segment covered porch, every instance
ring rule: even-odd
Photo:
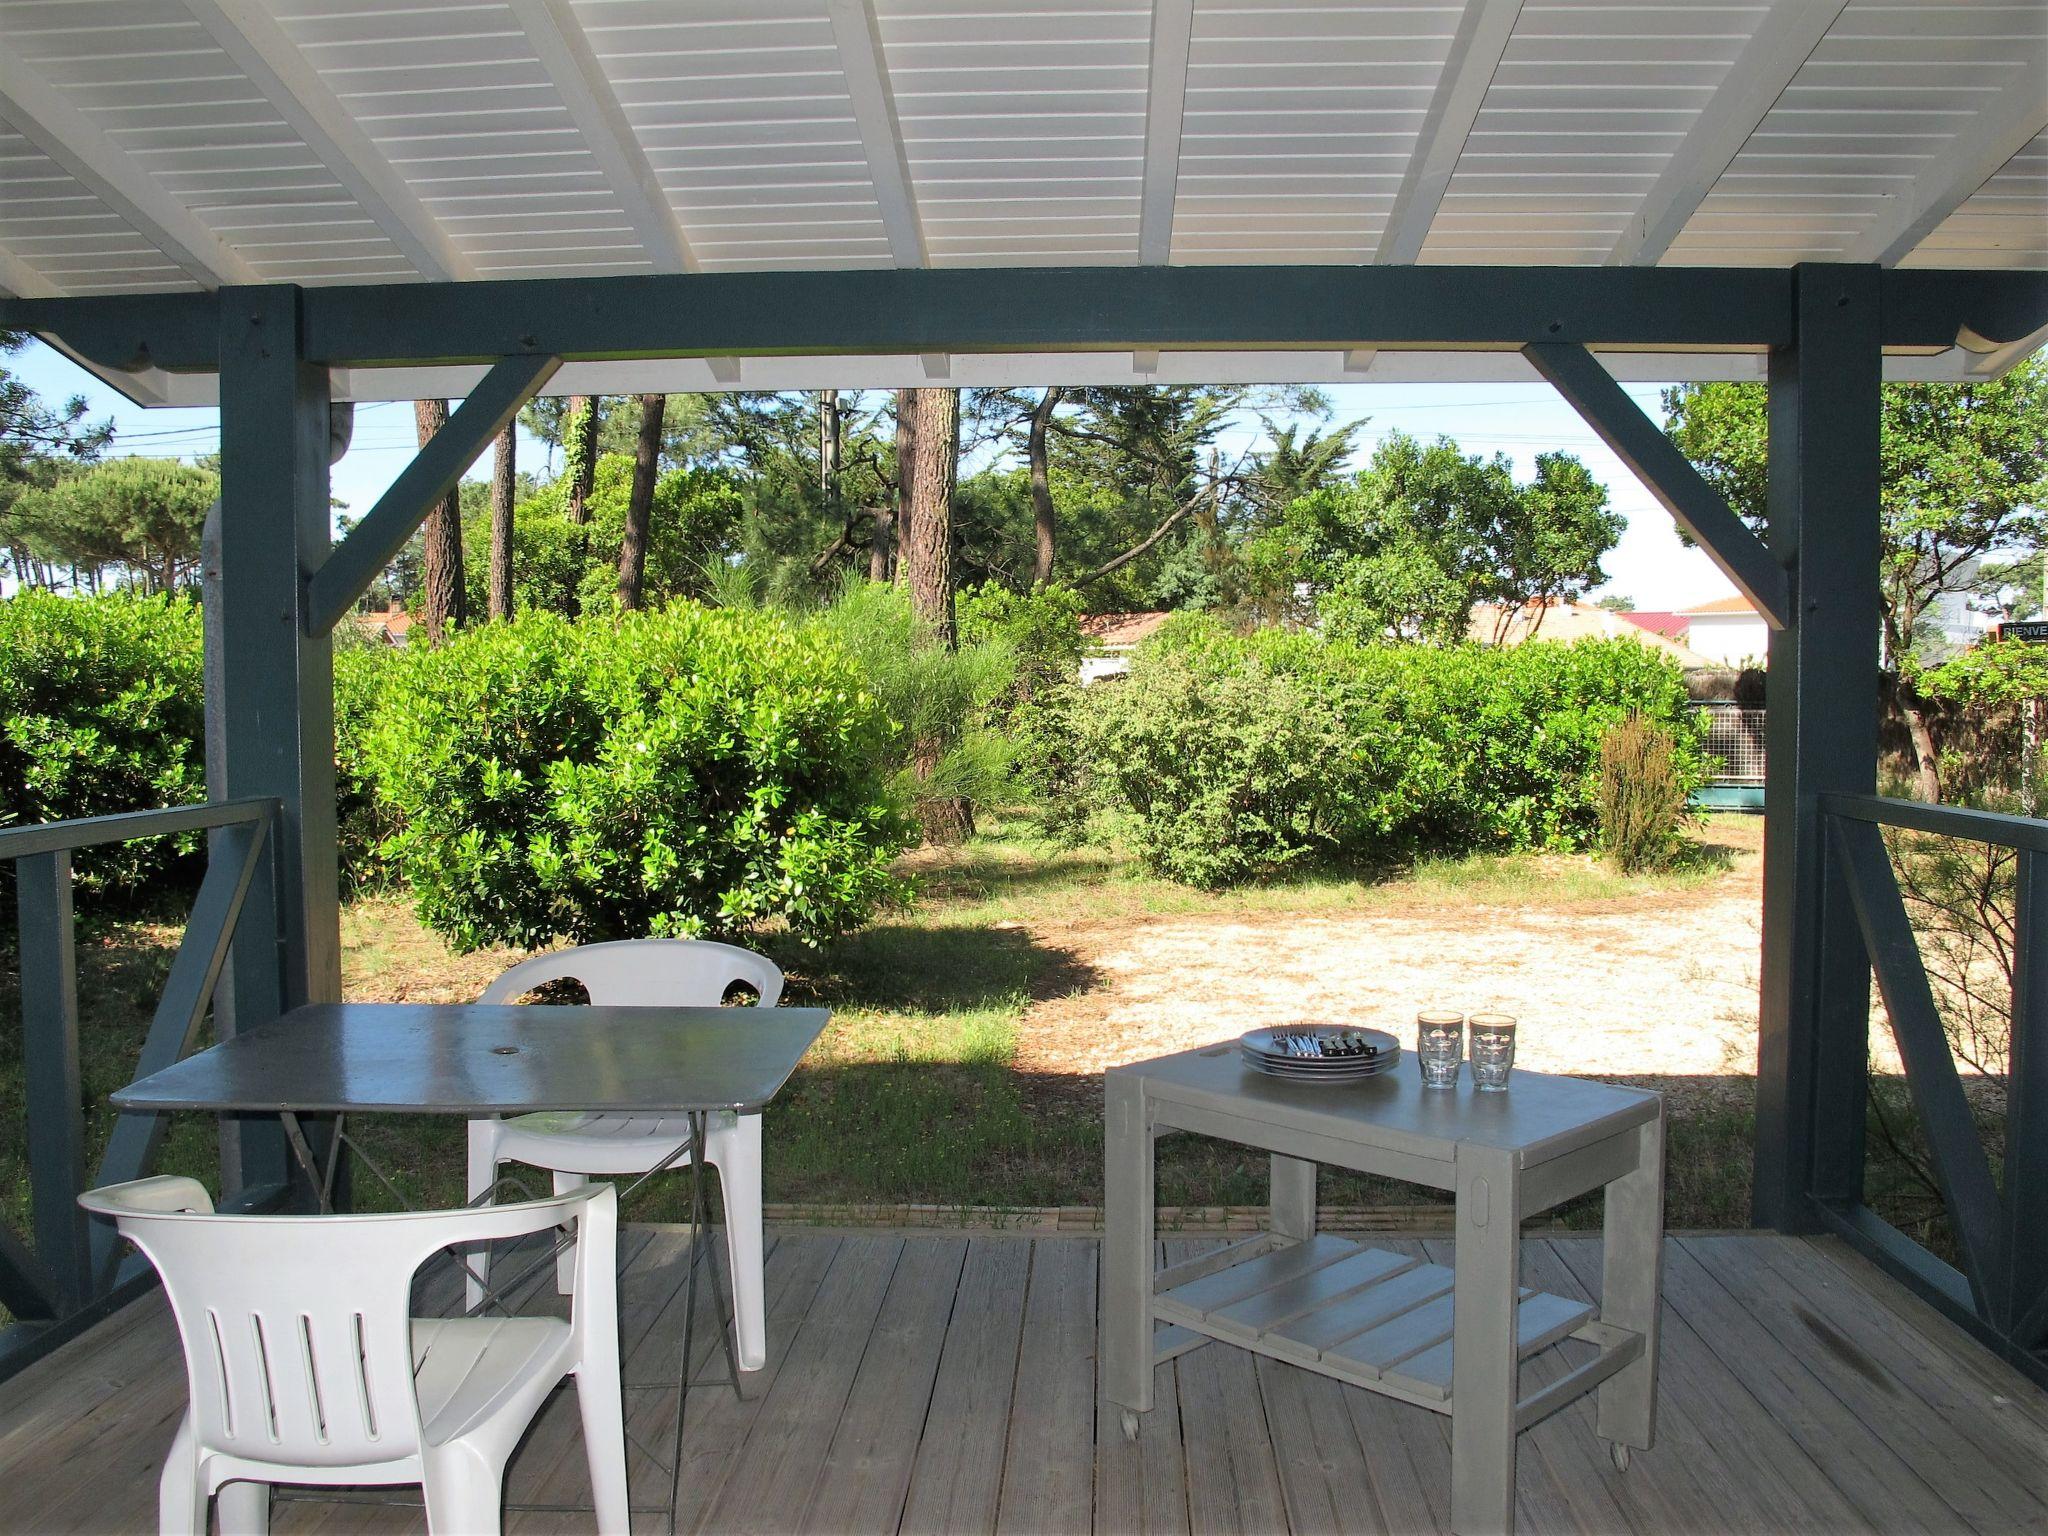
[[[1666,1254],[1664,1437],[1625,1477],[1598,1455],[1583,1404],[1532,1431],[1518,1495],[1525,1530],[2027,1529],[2044,1522],[2048,1300],[2048,824],[1878,795],[1880,388],[1887,379],[1969,381],[2013,365],[2048,337],[2039,180],[2048,46],[2029,7],[1867,6],[1807,0],[1731,9],[1705,44],[1673,20],[1694,6],[1582,11],[1500,0],[1421,6],[1018,5],[963,18],[889,0],[820,0],[662,18],[660,8],[517,0],[422,40],[418,11],[136,0],[103,14],[25,0],[5,8],[0,105],[10,163],[81,207],[0,227],[0,328],[37,333],[140,402],[219,405],[223,483],[209,607],[208,805],[0,832],[18,881],[34,1232],[0,1232],[0,1297],[16,1320],[1,1356],[0,1526],[30,1529],[140,1529],[183,1390],[174,1338],[146,1267],[84,1221],[78,1191],[153,1171],[163,1125],[128,1115],[98,1160],[81,1133],[71,854],[112,840],[205,832],[212,860],[136,1075],[303,1004],[340,999],[331,634],[432,507],[538,393],[1195,381],[1548,380],[1771,624],[1754,1234],[1672,1237]],[[1443,1529],[1449,1440],[1431,1417],[1210,1344],[1170,1363],[1138,1444],[1103,1430],[1095,1394],[1097,1249],[1091,1239],[785,1232],[769,1257],[771,1367],[742,1396],[693,1393],[682,1490],[692,1530]],[[1893,827],[2013,849],[2018,947],[2006,1146],[1997,1170],[1978,1139],[1882,838]],[[1871,978],[1890,1013],[1957,1241],[1941,1258],[1877,1217],[1863,1199]],[[1625,392],[1621,380],[1763,381],[1770,392],[1770,515],[1752,531]],[[462,406],[345,539],[334,538],[329,477],[358,401],[461,396]],[[642,1228],[624,1248],[630,1379],[680,1339],[678,1238]],[[440,69],[520,92],[546,145],[405,118],[400,100]],[[224,1202],[270,1210],[305,1200],[277,1127],[243,1116],[223,1133]],[[572,1417],[557,1406],[513,1465],[512,1499],[576,1503]],[[1522,1261],[1545,1289],[1583,1294],[1600,1269],[1589,1239],[1538,1236]],[[280,1507],[280,1528],[413,1529],[417,1509],[311,1501]],[[311,168],[306,216],[258,154],[266,133]],[[1900,91],[1935,103],[1937,124],[1900,148],[1883,124]],[[1796,120],[1846,88],[1855,99],[1808,143]],[[759,85],[784,50],[810,55],[795,84]],[[776,114],[813,93],[818,143]],[[1581,153],[1587,140],[1631,146],[1622,169]],[[1855,179],[1862,155],[1888,156],[1876,190]],[[126,118],[138,71],[162,97]],[[1583,102],[1638,71],[1612,110]],[[1046,89],[1005,88],[1022,57]]]

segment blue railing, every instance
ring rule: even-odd
[[[84,1188],[143,1177],[152,1171],[166,1129],[162,1115],[120,1114],[96,1167],[88,1171],[81,1081],[72,855],[83,848],[204,831],[208,834],[208,862],[133,1074],[141,1077],[185,1056],[211,1008],[228,950],[249,917],[242,941],[277,945],[277,914],[244,913],[279,810],[276,800],[251,799],[0,829],[0,860],[14,863],[18,904],[21,1022],[32,1233],[26,1239],[0,1222],[0,1300],[15,1319],[0,1335],[0,1379],[79,1331],[148,1284],[150,1271],[136,1256],[124,1259],[110,1228],[89,1224],[76,1199]]]
[[[1824,794],[1818,797],[1834,878],[1823,895],[1847,906],[1828,916],[1859,933],[1893,1031],[1931,1171],[1954,1236],[1955,1264],[1939,1257],[1878,1214],[1864,1201],[1865,1107],[1868,1095],[1868,981],[1833,980],[1841,992],[1816,999],[1822,1026],[1812,1190],[1822,1219],[1842,1237],[2036,1379],[2048,1384],[2048,821],[1865,795]],[[1994,1176],[1884,834],[1887,828],[1969,842],[2012,855],[2011,983],[2003,1179]]]

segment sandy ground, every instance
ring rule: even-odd
[[[1411,914],[1284,915],[1238,919],[1163,917],[1099,924],[1082,921],[1033,932],[1097,973],[1093,986],[1034,1004],[1022,1022],[1019,1066],[1029,1073],[1095,1073],[1108,1066],[1233,1037],[1250,1028],[1300,1022],[1361,1022],[1387,1029],[1412,1048],[1414,1015],[1420,1007],[1504,1010],[1520,1018],[1517,1065],[1542,1070],[1658,1080],[1679,1098],[1747,1103],[1755,1070],[1760,929],[1760,860],[1747,850],[1728,873],[1702,888],[1658,897],[1655,905],[1605,901],[1559,906],[1436,906]]]

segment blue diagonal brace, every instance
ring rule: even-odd
[[[1775,630],[1789,627],[1791,612],[1790,584],[1786,571],[1723,499],[1585,347],[1569,342],[1540,342],[1523,347],[1524,355],[1706,552]]]
[[[435,504],[449,493],[492,441],[549,380],[561,361],[551,354],[506,357],[496,364],[416,456],[360,523],[333,550],[308,580],[306,623],[310,635],[330,633],[401,549]]]

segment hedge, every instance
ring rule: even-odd
[[[1358,645],[1305,632],[1264,631],[1241,637],[1215,621],[1183,616],[1139,650],[1129,677],[1048,702],[1030,736],[1049,794],[1068,798],[1066,830],[1076,831],[1075,807],[1096,814],[1092,836],[1120,828],[1154,870],[1195,885],[1216,886],[1265,875],[1312,855],[1380,862],[1433,853],[1529,849],[1580,850],[1599,844],[1599,749],[1608,729],[1637,713],[1673,735],[1675,767],[1689,787],[1704,781],[1707,765],[1678,667],[1626,639],[1515,647]]]

